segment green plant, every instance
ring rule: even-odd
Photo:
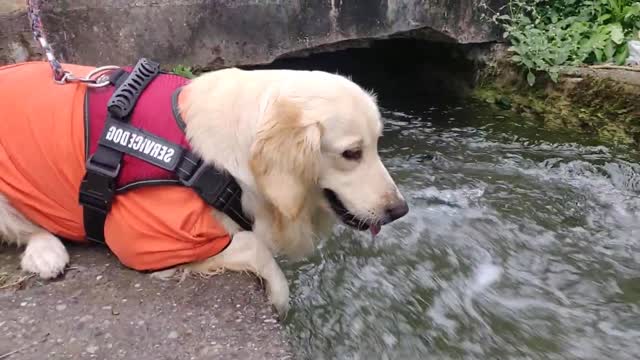
[[[620,65],[624,63],[628,55],[627,41],[636,36],[640,27],[640,2],[628,0],[510,0],[505,9],[506,13],[497,15],[493,18],[505,28],[504,37],[511,43],[512,60],[525,68],[528,84],[534,85],[537,72],[547,73],[553,81],[557,81],[558,75],[562,67],[589,64],[611,63]]]
[[[183,76],[190,79],[194,78],[195,76],[191,67],[183,65],[178,65],[172,69],[172,72],[177,75]]]

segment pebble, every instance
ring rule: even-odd
[[[176,331],[173,331],[169,333],[168,336],[169,339],[174,339],[178,338],[179,335],[178,334]]]
[[[65,310],[67,306],[64,304],[59,304],[61,305],[56,305],[56,309],[57,311],[61,311]]]
[[[95,354],[96,352],[99,348],[98,346],[92,345],[88,347],[87,346],[86,351],[91,354]]]

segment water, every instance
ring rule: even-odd
[[[384,110],[385,131],[380,150],[384,161],[410,203],[410,214],[387,228],[373,241],[367,233],[358,233],[340,226],[311,258],[284,266],[291,283],[293,307],[285,326],[301,358],[333,359],[640,359],[640,169],[638,153],[599,144],[585,136],[546,130],[534,121],[491,110],[480,104],[418,105],[397,104]]]

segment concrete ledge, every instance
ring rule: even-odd
[[[0,246],[0,356],[20,349],[7,359],[28,360],[57,359],[135,359],[139,360],[184,359],[291,359],[291,351],[283,336],[281,326],[266,299],[264,292],[255,278],[234,273],[225,274],[205,279],[186,278],[183,282],[153,279],[148,275],[125,269],[105,248],[72,246],[70,268],[61,280],[43,281],[33,278],[21,282],[19,271],[19,251]]]
[[[116,64],[132,64],[141,56],[150,57],[169,66],[181,63],[212,68],[267,63],[285,54],[343,41],[390,37],[398,34],[442,41],[473,43],[493,41],[499,38],[499,31],[487,19],[479,3],[485,3],[496,10],[506,0],[353,0],[349,1],[335,0],[302,1],[298,0],[229,0],[221,1],[199,0],[141,0],[133,2],[121,0],[98,1],[92,0],[53,0],[42,3],[43,24],[54,49],[63,61],[97,65]],[[0,18],[3,24],[0,36],[0,62],[7,63],[36,55],[24,35],[28,23],[23,6],[0,6]]]
[[[607,67],[605,64],[600,66],[590,67],[576,67],[567,69],[561,73],[564,76],[570,78],[582,78],[589,77],[609,80],[636,87],[640,93],[640,67],[632,68],[619,67],[615,66]]]

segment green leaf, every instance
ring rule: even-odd
[[[545,63],[544,59],[538,58],[534,60],[536,70],[537,69],[544,69],[546,67],[546,63]]]
[[[619,45],[620,43],[621,45],[624,41],[624,31],[621,24],[620,23],[610,24],[609,26],[611,33],[611,37],[612,41]]]
[[[615,53],[615,49],[612,43],[613,42],[607,42],[607,43],[604,48],[604,53],[606,58],[605,61],[610,61],[613,57]]]
[[[558,54],[556,56],[556,61],[555,59],[556,65],[564,65],[568,59],[569,57],[569,53],[566,48],[562,48]]]
[[[611,14],[607,14],[600,16],[596,21],[596,23],[603,23],[607,20],[611,18]]]
[[[171,70],[174,74],[189,78],[194,78],[195,76],[191,67],[186,66],[182,65],[178,65]]]
[[[534,74],[530,71],[529,71],[527,75],[527,81],[530,86],[533,86],[535,83],[536,78]]]
[[[635,2],[631,5],[626,7],[623,11],[624,15],[625,13],[624,20],[627,21],[631,18],[635,17],[640,15],[640,2]]]
[[[596,61],[599,63],[603,63],[604,61],[604,54],[603,50],[599,49],[594,49],[594,53],[596,57]]]
[[[640,0],[507,0],[509,18],[497,19],[502,25],[507,40],[514,49],[511,49],[512,61],[525,69],[525,76],[531,85],[536,81],[536,73],[547,73],[555,82],[559,77],[559,66],[578,66],[585,63],[615,62],[622,65],[628,56],[626,41],[637,36],[640,26]]]
[[[616,64],[619,65],[624,65],[626,61],[626,60],[629,56],[629,50],[628,46],[622,46],[620,47],[619,47],[614,59]]]

